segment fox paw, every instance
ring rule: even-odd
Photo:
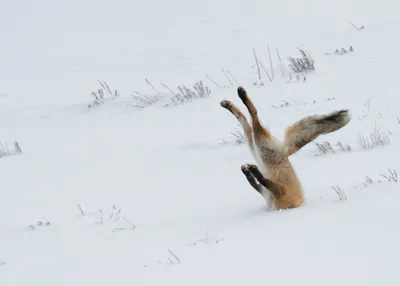
[[[257,172],[259,171],[257,166],[252,164],[247,164],[247,167],[252,173]]]
[[[251,175],[250,166],[252,165],[248,164],[245,164],[241,166],[241,170],[246,176],[246,177]]]
[[[237,92],[239,97],[243,102],[247,100],[247,94],[246,90],[242,87],[238,87]]]
[[[222,100],[220,103],[220,104],[223,108],[230,109],[231,105],[231,102],[227,100]]]

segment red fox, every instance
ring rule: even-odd
[[[347,125],[350,121],[351,117],[348,110],[342,110],[334,111],[328,114],[308,116],[296,122],[285,130],[285,137],[283,143],[279,142],[261,123],[257,113],[257,109],[242,86],[237,89],[238,96],[246,107],[251,117],[251,126],[241,111],[231,102],[227,100],[221,100],[220,105],[231,112],[239,121],[243,129],[249,147],[258,165],[248,164],[241,165],[241,170],[247,179],[250,185],[266,199],[270,208],[277,210],[295,208],[301,206],[304,202],[303,188],[292,165],[289,160],[289,156],[299,151],[302,147],[316,139],[319,135],[331,133]]]

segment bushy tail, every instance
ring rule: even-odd
[[[351,119],[351,117],[348,110],[340,110],[338,111],[334,111],[328,114],[322,115],[314,115],[306,117],[296,122],[292,125],[287,128],[285,132],[285,141],[284,143],[289,156],[295,153],[307,144],[311,142],[319,136],[319,135],[326,134],[333,132],[343,127],[349,123]]]

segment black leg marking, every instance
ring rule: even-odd
[[[238,87],[237,92],[239,97],[246,106],[247,99],[248,99],[246,90],[242,87]]]
[[[256,179],[248,168],[247,165],[242,165],[241,169],[243,173],[246,177],[250,185],[258,192],[262,195],[262,186],[258,183]]]
[[[283,186],[270,180],[270,179],[264,177],[256,165],[250,165],[249,163],[248,168],[250,171],[258,181],[258,182],[270,191],[275,197],[279,197],[283,195]]]

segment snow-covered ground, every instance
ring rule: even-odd
[[[400,172],[398,149],[400,137],[398,66],[400,42],[397,36],[400,23],[397,0],[374,1],[348,0],[327,1],[307,0],[196,1],[192,0],[110,1],[101,0],[35,1],[4,1],[0,13],[0,142],[12,152],[14,140],[19,142],[22,154],[0,157],[0,286],[155,285],[399,285],[398,260],[400,256],[400,184],[388,177],[391,169]],[[246,145],[234,143],[237,120],[218,104],[222,98],[230,99],[248,114],[235,92],[239,82],[257,105],[261,120],[281,140],[285,127],[307,115],[325,113],[341,108],[351,109],[352,121],[343,129],[317,139],[316,143],[330,142],[336,151],[322,154],[314,142],[290,158],[305,188],[306,203],[298,209],[267,212],[264,199],[251,188],[240,170],[242,163],[255,163]],[[171,104],[172,91],[183,85],[189,87],[201,80],[211,91],[211,95],[175,106]],[[297,47],[305,49],[315,61],[315,71],[305,74],[306,80],[288,76],[288,56],[301,57]],[[102,88],[97,80],[104,80],[120,95],[91,108],[92,92]],[[368,136],[375,130],[381,131],[388,144],[364,150],[357,142],[359,133]],[[156,89],[163,98],[147,108],[133,108],[140,103],[130,96],[142,94],[155,99]],[[274,78],[271,83],[261,66],[262,86],[259,81],[253,50],[271,76],[268,45],[271,53]],[[355,50],[344,55],[325,55],[350,46]],[[335,144],[339,141],[352,147],[350,151],[343,151]],[[338,186],[348,198],[342,201],[335,190]],[[280,65],[277,49],[284,65]]]

